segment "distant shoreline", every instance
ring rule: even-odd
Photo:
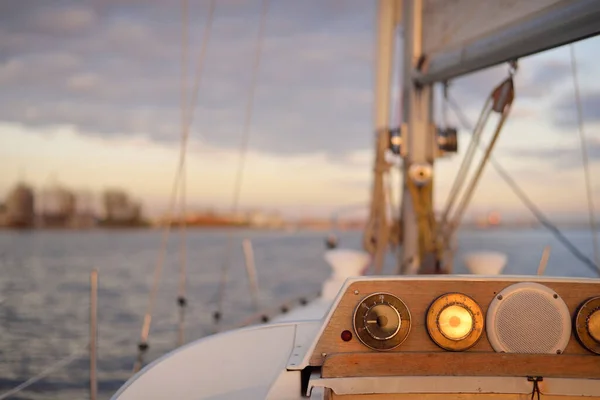
[[[323,232],[351,232],[362,231],[363,229],[359,227],[347,227],[343,228],[337,227],[292,226],[276,227],[266,227],[243,225],[188,225],[185,229],[192,230],[241,230],[264,231],[278,231],[292,233],[300,231]],[[105,226],[83,227],[12,227],[0,226],[0,232],[85,232],[108,231],[160,231],[166,226],[162,225],[146,225],[144,226]],[[489,227],[483,227],[467,225],[459,228],[459,231],[479,231],[483,232],[487,231],[491,232],[498,231],[542,231],[546,230],[542,225],[530,226],[508,225]],[[568,230],[590,230],[589,226],[582,224],[566,224],[564,225],[557,225],[558,228]],[[174,225],[170,229],[177,230],[180,226]]]

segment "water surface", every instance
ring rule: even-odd
[[[99,270],[99,317],[98,370],[100,399],[109,398],[129,376],[135,359],[143,315],[146,308],[160,241],[160,233],[156,231],[98,231],[84,232],[60,231],[15,232],[0,231],[0,344],[0,394],[28,379],[58,360],[85,346],[88,340],[89,290],[89,273],[93,267]],[[324,232],[232,231],[234,242],[223,312],[224,325],[237,323],[254,312],[242,257],[241,240],[249,237],[253,242],[260,289],[260,301],[264,308],[293,297],[300,297],[317,292],[331,271],[322,258],[324,247]],[[460,261],[464,252],[476,250],[498,250],[509,254],[506,274],[535,274],[544,245],[552,245],[552,250],[546,274],[568,276],[595,276],[592,272],[576,259],[546,231],[540,230],[461,231],[456,272],[467,272]],[[188,258],[187,293],[188,300],[186,338],[190,340],[207,335],[215,328],[212,319],[220,275],[225,259],[228,230],[189,230],[187,237]],[[174,234],[167,252],[150,337],[149,362],[175,347],[177,335],[177,290],[179,278],[179,237]],[[13,399],[82,399],[88,396],[88,358],[84,356],[67,367],[53,373]],[[567,236],[591,258],[593,251],[589,231],[566,231]],[[359,249],[360,232],[341,233],[341,245]],[[390,255],[385,270],[392,272],[394,260]]]

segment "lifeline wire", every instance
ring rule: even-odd
[[[173,219],[173,211],[175,207],[176,197],[179,181],[186,157],[187,140],[189,136],[189,129],[193,121],[193,112],[195,108],[204,65],[205,56],[208,45],[214,14],[215,4],[216,0],[211,0],[209,7],[209,11],[201,48],[192,94],[193,95],[190,107],[188,122],[184,127],[182,134],[182,141],[179,162],[171,193],[169,210],[166,227],[163,232],[161,246],[157,259],[157,263],[155,268],[152,287],[140,337],[138,360],[134,366],[134,373],[140,370],[143,359],[143,354],[148,347],[147,342],[149,334],[154,305],[160,281],[168,240]]]
[[[582,158],[587,199],[589,215],[589,220],[593,243],[594,255],[594,260],[597,266],[600,267],[600,252],[598,239],[598,235],[592,189],[591,184],[591,176],[589,166],[589,159],[587,151],[587,144],[584,129],[582,105],[577,74],[577,66],[575,54],[575,49],[573,43],[568,47],[570,47],[571,64],[578,122],[578,129],[580,137]]]
[[[0,400],[8,399],[10,397],[18,393],[37,382],[41,380],[52,373],[70,364],[84,355],[83,349],[80,349],[67,356],[59,360],[43,370],[41,372],[25,381],[12,389],[4,393],[0,394]]]
[[[239,206],[245,161],[249,140],[249,136],[252,119],[255,94],[257,83],[260,64],[269,3],[269,0],[263,0],[262,3],[260,23],[258,34],[251,80],[246,107],[245,118],[240,149],[240,156],[234,186],[232,210],[234,215],[236,214]],[[217,310],[213,317],[217,323],[221,317],[227,278],[230,265],[230,259],[233,247],[233,234],[229,231],[226,248],[225,260],[221,270],[221,276],[217,296]]]
[[[177,345],[180,346],[184,343],[185,323],[186,291],[187,248],[186,250],[187,234],[187,210],[186,197],[187,171],[185,163],[181,168],[180,187],[180,231],[181,235],[180,254],[180,272],[178,292],[178,297],[179,315]],[[188,0],[182,0],[182,32],[181,55],[181,84],[180,95],[181,119],[182,137],[186,129],[187,113],[188,113],[187,104],[188,99],[187,94],[187,77],[189,46],[189,28],[188,5]],[[182,149],[185,153],[187,149]]]

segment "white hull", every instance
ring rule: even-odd
[[[149,365],[132,378],[113,398],[114,400],[163,399],[195,400],[204,399],[234,400],[239,399],[302,399],[300,371],[286,371],[288,358],[302,343],[310,341],[320,326],[320,322],[304,322],[261,325],[228,332],[202,339],[180,348],[168,354]]]

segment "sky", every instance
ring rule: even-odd
[[[166,210],[176,169],[180,141],[181,33],[181,10],[178,3],[156,0],[51,1],[0,2],[0,197],[20,178],[39,188],[56,181],[80,191],[99,192],[106,188],[121,187],[143,201],[146,211],[153,216]],[[268,10],[239,207],[279,210],[288,215],[327,215],[336,210],[369,203],[373,154],[373,74],[375,2],[360,0],[272,1]],[[569,47],[563,47],[522,59],[515,79],[516,99],[509,120],[495,149],[495,157],[545,213],[558,218],[585,217],[587,210]],[[209,206],[227,208],[232,202],[260,16],[260,0],[218,0],[190,138],[188,158],[188,199],[190,209]],[[575,44],[595,202],[600,205],[600,123],[599,36]],[[506,76],[507,66],[499,66],[454,80],[449,90],[471,120],[475,121],[489,92]],[[470,214],[498,210],[507,215],[528,216],[528,212],[492,168],[487,168],[470,207]],[[441,209],[469,139],[469,130],[460,129],[460,154],[436,160],[435,207]],[[208,0],[190,0],[189,65],[188,94],[198,58],[209,5]],[[450,123],[459,122],[449,113]],[[395,189],[401,186],[396,175]]]

